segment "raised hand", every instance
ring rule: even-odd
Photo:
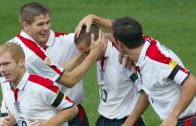
[[[75,36],[78,37],[81,31],[83,26],[86,26],[86,32],[89,33],[91,25],[92,25],[93,21],[93,15],[89,15],[85,17],[80,21],[75,30]]]

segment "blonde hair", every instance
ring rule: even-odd
[[[9,52],[11,54],[12,58],[16,60],[17,61],[19,61],[20,57],[21,58],[25,59],[25,54],[22,47],[20,45],[13,42],[9,42],[5,43],[1,45],[0,46],[0,56],[2,56],[5,52]]]

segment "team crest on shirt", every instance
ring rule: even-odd
[[[171,60],[169,63],[169,67],[172,69],[178,64],[177,61]]]
[[[51,64],[51,59],[50,61],[49,57],[46,57],[44,61],[44,62],[50,66]]]

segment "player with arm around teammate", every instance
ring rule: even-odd
[[[77,86],[77,82],[86,74],[87,70],[96,59],[99,52],[99,48],[92,49],[90,54],[85,58],[81,55],[76,56],[71,62],[67,63],[63,63],[68,60],[75,55],[73,47],[70,43],[65,44],[66,41],[73,41],[73,34],[66,35],[58,33],[54,33],[51,29],[51,22],[48,8],[38,3],[29,3],[24,5],[21,9],[19,20],[22,30],[20,34],[15,37],[11,40],[20,45],[24,50],[26,56],[25,59],[25,65],[28,72],[41,75],[50,79],[57,82],[60,84],[65,85],[60,87],[62,91],[72,98],[79,107],[81,114],[77,114],[83,117],[77,121],[83,120],[85,125],[88,125],[88,120],[86,116],[83,108],[80,104],[82,103],[83,97],[83,86],[80,82]],[[101,46],[101,42],[97,42],[94,46]],[[66,48],[70,47],[72,48]]]
[[[125,68],[124,64],[120,64],[118,60],[119,53],[117,49],[113,43],[109,41],[105,38],[104,41],[104,47],[102,48],[102,52],[99,56],[97,60],[97,76],[99,88],[99,92],[100,100],[98,111],[100,115],[96,122],[96,126],[121,126],[130,114],[134,107],[137,101],[139,96],[139,92],[141,88],[137,90],[137,82],[136,73]],[[86,34],[86,27],[84,26],[79,36],[80,37],[75,38],[75,43],[79,51],[84,55],[88,55],[88,54],[90,50],[91,39],[90,35],[93,34],[97,39],[100,28],[96,25],[93,24],[90,28],[90,32]],[[140,118],[134,125],[140,126],[144,126],[144,121]]]
[[[112,32],[114,37],[117,42],[119,50],[124,53],[128,55],[135,63],[139,78],[142,83],[142,87],[145,93],[140,101],[146,101],[144,102],[139,102],[133,112],[126,121],[124,125],[125,126],[133,125],[134,123],[141,115],[144,112],[148,102],[146,102],[148,100],[157,114],[158,114],[162,121],[161,126],[192,126],[196,125],[196,101],[195,97],[196,93],[196,79],[189,71],[185,69],[181,61],[176,54],[169,49],[164,46],[157,41],[148,36],[143,36],[142,28],[140,24],[134,19],[128,17],[113,21],[109,19],[105,19],[94,15],[89,15],[82,20],[79,24],[76,30],[77,35],[79,34],[83,25],[87,25],[87,32],[89,32],[89,29],[92,22],[96,23],[106,28]]]

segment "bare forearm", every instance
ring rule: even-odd
[[[82,63],[76,67],[70,72],[68,73],[65,71],[61,78],[60,77],[59,82],[65,85],[66,86],[71,88],[72,87],[79,81],[82,79],[87,72],[89,68],[90,68],[93,63],[95,63],[96,60],[98,56],[99,55],[95,55],[91,54],[93,55],[88,55]]]
[[[102,18],[95,15],[92,15],[94,23],[98,24],[99,25],[104,28],[105,28],[109,31],[111,32],[112,30],[112,26],[113,20],[109,19]]]
[[[145,93],[142,91],[137,102],[133,111],[127,119],[124,125],[123,126],[126,124],[126,126],[130,125],[130,126],[134,124],[141,116],[149,105],[149,102],[147,97]]]
[[[177,119],[180,115],[187,107],[192,101],[196,95],[196,80],[194,76],[192,75],[190,75],[184,83],[181,90],[180,97],[180,98],[173,110],[170,114],[169,116],[173,117]]]
[[[62,67],[66,70],[64,71],[70,72],[72,70],[81,63],[84,59],[84,57],[80,54],[74,57],[70,60],[66,62],[63,64],[62,63]]]
[[[61,110],[57,115],[50,119],[45,123],[44,122],[44,126],[59,126],[63,124],[64,124],[64,123],[69,121],[77,115],[78,111],[77,107],[74,105],[73,107],[66,110]]]

